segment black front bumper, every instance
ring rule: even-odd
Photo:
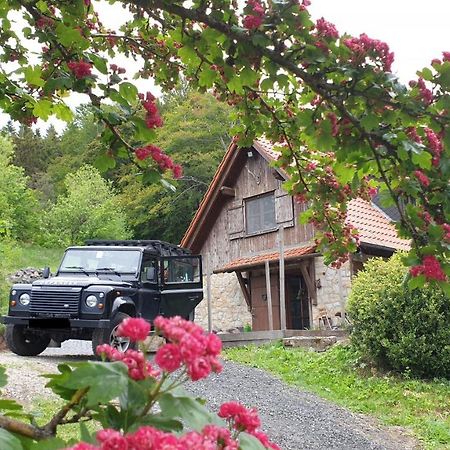
[[[44,328],[55,319],[55,323],[59,318],[51,319],[53,318],[35,318],[12,316],[3,316],[0,321],[5,324],[14,324],[27,326],[39,328]],[[110,319],[100,319],[96,320],[84,319],[68,319],[71,328],[110,328]],[[39,322],[41,322],[43,326],[39,326]]]

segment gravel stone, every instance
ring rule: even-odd
[[[217,411],[223,402],[236,400],[249,407],[256,407],[261,418],[263,430],[268,433],[270,439],[285,450],[395,450],[400,449],[405,450],[420,449],[419,443],[400,428],[390,428],[379,425],[375,419],[367,416],[356,414],[322,399],[315,395],[289,386],[271,375],[261,370],[225,361],[223,373],[216,375],[212,375],[206,379],[195,383],[188,383],[185,388],[195,396],[207,399],[207,405],[211,411]],[[0,364],[6,366],[9,377],[8,387],[2,389],[2,395],[30,405],[35,399],[45,397],[54,398],[50,390],[44,388],[46,380],[40,375],[57,371],[57,365],[65,361],[78,361],[92,358],[90,341],[68,341],[63,343],[61,348],[49,348],[43,354],[36,357],[20,357],[9,352],[0,352]]]

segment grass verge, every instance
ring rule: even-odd
[[[425,448],[436,450],[450,449],[450,380],[440,380],[426,381],[401,377],[391,374],[379,374],[368,369],[360,360],[357,354],[351,347],[338,345],[323,353],[317,353],[301,349],[288,349],[279,344],[260,347],[251,346],[225,349],[224,354],[226,359],[267,370],[289,384],[311,391],[331,401],[348,408],[353,411],[372,415],[380,419],[383,424],[407,427],[422,441]]]

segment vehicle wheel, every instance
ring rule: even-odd
[[[126,319],[130,317],[130,316],[122,312],[118,312],[111,321],[111,325],[109,329],[95,329],[93,333],[92,340],[92,345],[93,353],[96,354],[96,349],[98,345],[106,344],[110,345],[119,351],[124,352],[129,349],[135,349],[135,343],[131,342],[129,338],[117,336],[117,329],[121,322]]]
[[[47,347],[50,341],[50,336],[44,334],[40,335],[27,331],[25,326],[17,325],[13,325],[11,324],[6,327],[5,337],[8,348],[17,355],[24,356],[35,356],[43,352]]]

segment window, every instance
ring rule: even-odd
[[[163,262],[163,275],[164,283],[196,283],[200,282],[200,259],[197,257],[186,257],[182,258],[175,258],[165,259]]]
[[[251,234],[276,229],[275,206],[274,192],[245,200],[246,231],[247,234]]]

